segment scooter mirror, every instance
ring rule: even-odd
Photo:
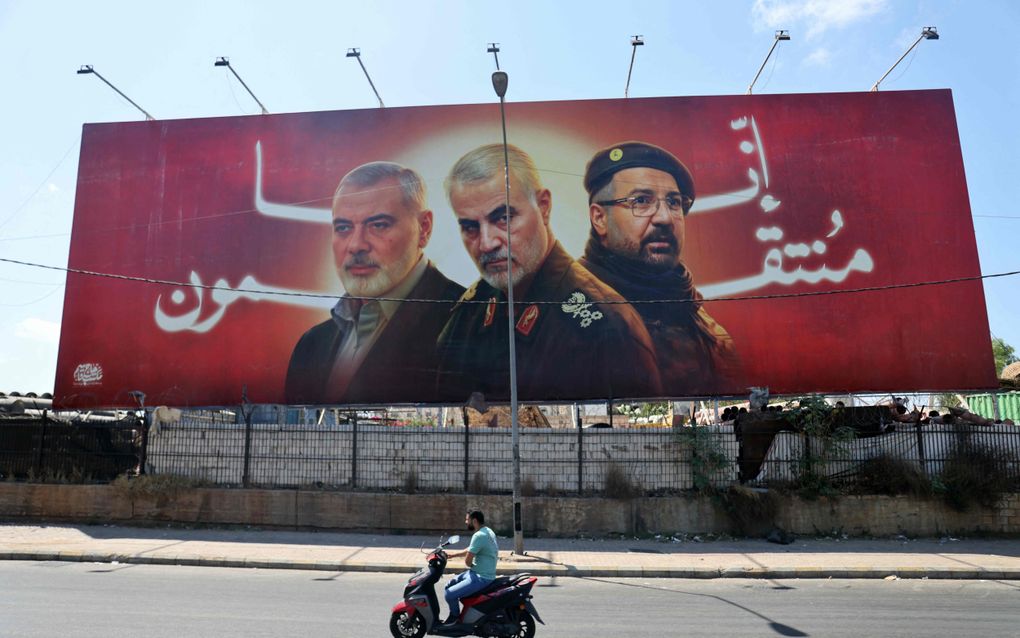
[[[455,535],[451,536],[446,543],[452,545],[457,543],[461,540],[459,535]]]

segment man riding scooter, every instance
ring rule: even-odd
[[[452,579],[445,585],[445,597],[449,607],[449,614],[443,625],[457,624],[460,613],[460,600],[480,591],[489,585],[496,576],[496,566],[498,559],[498,547],[495,534],[486,526],[483,512],[475,510],[466,515],[465,522],[467,529],[474,533],[467,549],[448,553],[448,559],[465,555],[465,563],[468,569]]]

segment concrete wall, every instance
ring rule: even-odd
[[[506,428],[471,428],[466,436],[464,426],[399,428],[361,424],[357,433],[357,478],[352,475],[354,433],[349,425],[309,428],[256,423],[252,431],[250,470],[252,484],[277,487],[350,487],[379,490],[403,489],[412,472],[418,488],[436,491],[465,491],[465,439],[467,444],[468,482],[478,479],[489,492],[506,492],[512,490],[511,435]],[[670,430],[583,429],[579,445],[578,430],[528,428],[521,435],[522,476],[539,492],[578,492],[580,446],[582,466],[579,479],[584,491],[602,491],[611,462],[623,467],[630,479],[646,490],[681,490],[693,487],[688,451],[678,444],[676,435]],[[147,471],[153,474],[170,474],[200,478],[219,484],[241,484],[244,461],[244,429],[232,424],[204,424],[197,426],[177,423],[155,427],[149,437]],[[704,427],[706,434],[715,435],[724,454],[735,460],[738,448],[732,425]],[[736,464],[731,464],[715,476],[720,487],[736,480]]]
[[[440,534],[459,529],[467,508],[484,510],[493,528],[504,533],[510,532],[510,498],[505,496],[378,494],[368,493],[290,490],[194,489],[160,495],[137,495],[112,485],[95,486],[0,483],[0,520],[67,521],[142,525],[163,523],[253,526]],[[791,497],[780,497],[775,523],[787,530],[806,535],[840,532],[852,535],[884,535],[935,536],[947,533],[976,533],[1020,534],[1020,493],[1006,497],[997,510],[975,509],[966,513],[953,512],[938,501],[905,497],[859,496],[807,501]],[[528,535],[561,536],[624,534],[734,533],[732,520],[709,497],[687,497],[620,500],[589,498],[530,498],[525,500],[524,525]]]

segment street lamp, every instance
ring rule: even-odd
[[[89,74],[94,75],[107,85],[137,109],[145,115],[146,120],[154,120],[155,118],[123,93],[96,71],[94,69],[92,65],[82,65],[76,73],[82,75]]]
[[[214,67],[226,67],[240,83],[260,107],[262,115],[268,115],[269,113],[265,106],[262,103],[254,94],[245,82],[241,78],[233,68],[230,63],[227,57],[219,56],[214,63]]]
[[[356,58],[363,71],[365,76],[369,83],[377,99],[378,99],[380,108],[384,108],[384,104],[382,99],[380,96],[361,59],[360,49],[356,48],[349,48],[345,57],[352,58],[350,57]]]
[[[747,90],[747,95],[751,95],[753,87],[766,65],[769,59],[776,48],[780,41],[787,41],[791,39],[787,30],[777,30],[775,33],[775,38],[773,44],[749,86]]]
[[[513,513],[514,554],[524,555],[522,516],[518,406],[514,314],[513,256],[510,223],[508,222],[506,232],[507,241],[508,313],[511,418],[513,481],[512,493]],[[500,100],[500,107],[504,155],[505,191],[505,212],[510,215],[510,182],[505,110],[505,96],[508,86],[508,74],[503,71],[497,71],[492,74],[492,86]]]
[[[903,60],[923,39],[932,40],[939,40],[939,34],[934,26],[923,27],[921,34],[907,50],[872,87],[869,91],[877,93],[879,85]]]
[[[643,46],[644,44],[642,35],[634,35],[631,40],[632,48],[632,55],[628,72],[627,80],[625,88],[625,98],[628,98],[629,86],[637,48],[639,46]]]

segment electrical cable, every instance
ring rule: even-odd
[[[11,221],[28,205],[45,185],[56,171],[63,163],[74,148],[78,143],[77,138],[68,148],[62,157],[41,182],[28,198],[19,206],[2,222],[0,222],[0,230]]]
[[[808,292],[709,298],[698,300],[690,299],[636,300],[584,300],[585,304],[614,305],[663,304],[681,304],[710,302],[762,300],[809,297],[913,288],[966,282],[1020,275],[1020,270],[955,278],[879,286]],[[142,283],[211,290],[222,290],[234,292],[285,297],[324,298],[337,298],[335,294],[280,291],[238,288],[148,278],[41,264],[4,258],[0,258],[0,262],[83,275]],[[349,296],[351,299],[418,303],[461,304],[491,304],[493,300],[468,300],[454,301],[435,299],[372,297]],[[562,305],[564,301],[531,301],[519,303],[514,305]],[[495,301],[501,305],[506,305],[507,301]]]

